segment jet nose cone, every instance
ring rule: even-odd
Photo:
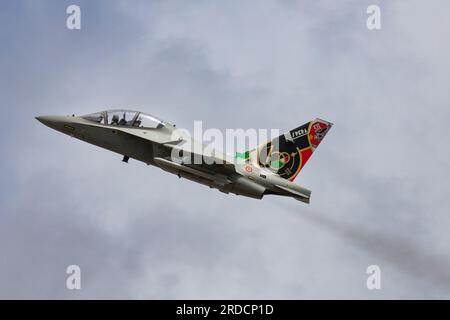
[[[35,119],[44,124],[46,124],[46,118],[48,117],[44,116],[36,116]]]
[[[43,124],[53,129],[57,130],[61,130],[61,129],[63,126],[65,119],[65,117],[57,116],[37,116],[36,119],[37,120]]]
[[[45,125],[49,126],[53,123],[57,122],[57,117],[55,116],[37,116],[36,119],[37,120]]]

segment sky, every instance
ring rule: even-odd
[[[0,0],[0,101],[2,121],[0,143],[2,153],[0,195],[0,298],[59,299],[402,299],[450,299],[450,169],[448,142],[450,51],[448,39],[450,2],[446,1],[317,0],[313,1],[120,1],[116,0],[74,1],[12,1]],[[141,110],[191,130],[195,120],[202,120],[204,128],[232,129],[243,128],[290,130],[318,116],[335,124],[295,181],[313,191],[309,206],[289,198],[269,196],[259,200],[224,194],[133,160],[125,165],[120,156],[53,131],[34,119],[38,115],[85,114],[118,107]],[[81,30],[66,29],[66,8],[73,3],[81,7]],[[81,290],[66,289],[66,267],[75,264],[81,267]],[[381,30],[368,30],[366,8],[373,3],[381,8]],[[376,264],[381,270],[381,290],[368,290],[366,268]]]

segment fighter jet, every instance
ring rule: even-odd
[[[143,112],[127,110],[109,110],[82,116],[40,116],[35,118],[47,126],[70,136],[117,153],[123,156],[122,161],[127,162],[132,158],[157,167],[176,175],[205,185],[225,193],[231,193],[252,198],[261,199],[266,195],[275,195],[291,197],[305,203],[310,203],[311,191],[293,182],[333,124],[320,119],[315,119],[253,149],[232,156],[217,151],[205,153],[203,144],[189,137],[175,134],[177,130],[174,125]]]

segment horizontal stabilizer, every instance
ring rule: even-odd
[[[293,196],[291,197],[293,197],[298,200],[307,203],[309,203],[310,199],[311,191],[305,188],[303,188],[297,185],[296,188],[301,190],[294,190],[290,188],[279,185],[276,185],[276,187],[282,190],[287,192]]]

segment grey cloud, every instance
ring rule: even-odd
[[[3,5],[0,15],[0,36],[5,49],[0,51],[0,77],[2,116],[8,119],[1,128],[0,145],[4,153],[0,168],[4,182],[0,187],[1,214],[0,233],[0,297],[5,298],[349,298],[448,298],[448,196],[448,160],[447,141],[449,46],[445,41],[448,24],[445,1],[378,1],[382,9],[382,30],[370,33],[365,27],[365,8],[374,1],[329,1],[310,2],[202,3],[147,1],[81,1],[84,25],[79,33],[64,29],[65,7],[69,2],[21,1]],[[230,128],[278,128],[286,130],[317,116],[336,123],[297,180],[314,191],[310,208],[291,200],[270,198],[259,201],[225,195],[132,161],[125,166],[117,155],[52,132],[33,119],[38,114],[80,114],[118,106],[144,110],[190,129],[193,120],[202,119],[205,127]],[[365,286],[365,269],[370,263],[382,266],[383,290],[370,293]],[[83,289],[79,292],[65,290],[65,267],[70,264],[81,265]]]

